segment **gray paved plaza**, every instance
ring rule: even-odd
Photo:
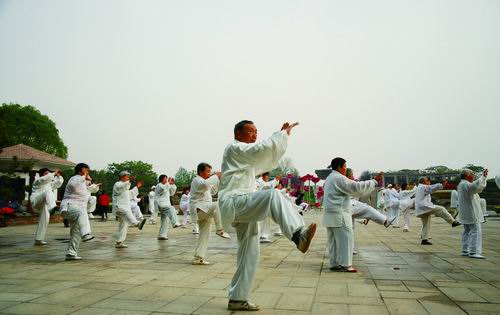
[[[208,259],[212,264],[208,266],[191,266],[196,236],[188,229],[169,229],[169,241],[157,241],[158,225],[146,225],[142,232],[131,228],[127,239],[128,249],[115,249],[113,239],[117,224],[114,219],[107,222],[91,221],[96,240],[82,244],[80,253],[84,260],[65,262],[64,257],[69,231],[60,224],[50,224],[48,235],[49,246],[33,247],[34,226],[19,226],[0,229],[0,313],[17,314],[227,314],[227,287],[235,269],[236,253],[235,234],[231,240],[225,240],[212,233]],[[319,228],[310,250],[306,255],[297,251],[291,242],[282,237],[261,247],[261,260],[251,300],[261,306],[260,314],[430,314],[500,314],[500,220],[492,217],[483,227],[484,261],[460,257],[459,238],[463,227],[451,228],[438,218],[433,218],[432,233],[434,246],[419,245],[420,220],[413,218],[413,230],[406,234],[399,229],[386,229],[372,222],[367,227],[357,224],[356,241],[359,254],[355,256],[355,266],[360,272],[356,274],[329,272],[325,251],[326,233],[324,228]],[[320,222],[320,212],[306,213],[307,222]]]

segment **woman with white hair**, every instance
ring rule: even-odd
[[[461,181],[457,188],[460,208],[459,217],[459,222],[463,224],[464,228],[461,239],[462,251],[462,256],[466,256],[478,259],[485,259],[482,255],[482,236],[481,225],[484,221],[484,218],[479,195],[487,185],[487,181],[488,169],[484,170],[481,177],[474,181],[474,173],[468,169],[464,169],[461,173]]]

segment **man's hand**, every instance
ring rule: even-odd
[[[60,169],[56,169],[55,172],[55,176],[60,176],[61,174],[61,170]]]
[[[484,169],[486,170],[483,170],[483,176],[486,177],[488,176],[488,169]]]
[[[215,171],[215,174],[219,179],[220,180],[222,174],[221,171],[217,171],[216,173]]]
[[[291,130],[295,127],[299,125],[299,123],[297,122],[291,124],[287,122],[286,122],[282,125],[281,130],[285,130],[289,136],[291,134]]]

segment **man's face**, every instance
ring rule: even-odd
[[[269,175],[263,175],[262,177],[263,181],[268,182],[269,180]]]
[[[48,170],[44,172],[42,176],[44,176],[50,173]]]
[[[162,184],[166,184],[168,179],[166,176],[164,177],[163,177],[161,182]]]
[[[89,168],[82,168],[82,169],[79,174],[79,175],[86,176],[89,174]]]
[[[204,179],[208,179],[210,177],[212,170],[213,169],[209,167],[205,167],[204,171],[200,172],[199,176],[203,178]]]
[[[125,175],[121,177],[120,180],[124,182],[131,180],[129,179],[131,178],[127,175]]]
[[[257,129],[255,125],[253,124],[245,124],[242,131],[237,131],[235,136],[236,140],[246,143],[255,143],[257,138]]]
[[[338,168],[337,171],[343,175],[345,176],[346,174],[347,168],[347,164],[345,163],[344,162],[343,166]]]
[[[474,180],[474,174],[472,173],[468,173],[466,176],[466,180],[472,183]]]

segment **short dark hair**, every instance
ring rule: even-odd
[[[236,136],[236,133],[243,130],[245,125],[250,124],[254,124],[254,122],[249,120],[243,120],[239,122],[234,126],[234,136]]]
[[[269,176],[270,173],[269,172],[265,172],[264,173],[263,172],[261,176],[263,177],[266,176]]]
[[[90,169],[89,165],[88,165],[85,163],[79,163],[75,166],[74,171],[75,169],[75,174],[79,174],[82,170],[84,168]]]
[[[204,162],[200,163],[199,163],[197,167],[197,172],[198,176],[201,172],[206,171],[204,170],[208,167],[211,168],[213,167],[209,164]]]
[[[50,169],[46,168],[41,168],[38,172],[40,176],[44,176],[44,173],[48,171],[50,172]]]
[[[161,182],[162,182],[163,178],[167,177],[167,175],[163,174],[161,176],[160,174],[158,181]]]
[[[401,183],[401,188],[402,190],[406,190],[408,185],[407,183],[403,183],[402,185]]]
[[[330,166],[332,170],[337,170],[338,168],[343,166],[346,162],[346,160],[340,157],[335,157],[331,162]]]

